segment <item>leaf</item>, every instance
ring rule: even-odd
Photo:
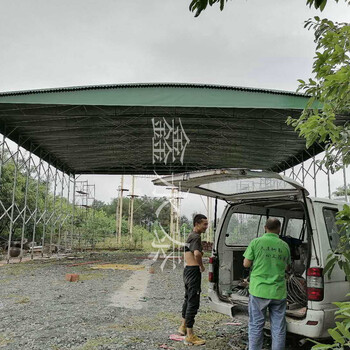
[[[321,11],[323,11],[327,3],[327,0],[323,0],[319,7]]]
[[[334,329],[328,329],[328,332],[334,340],[341,344],[344,344],[345,342],[344,338]]]
[[[334,347],[333,345],[325,344],[318,343],[318,344],[313,346],[312,349],[330,349]]]
[[[332,277],[331,276],[331,274],[335,265],[335,264],[338,259],[337,255],[336,257],[335,255],[334,257],[328,260],[325,266],[324,271],[324,276],[328,271],[328,278]]]
[[[225,4],[225,0],[220,0],[220,10],[222,11],[224,8]]]
[[[344,337],[348,338],[349,340],[350,338],[350,331],[347,329],[346,328],[344,324],[340,322],[336,322],[337,327]]]

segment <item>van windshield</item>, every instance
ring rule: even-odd
[[[229,246],[247,246],[255,238],[262,236],[264,233],[264,227],[267,219],[266,215],[255,214],[245,213],[232,213],[228,224],[226,233],[225,244]],[[281,222],[283,226],[283,217],[277,217]]]

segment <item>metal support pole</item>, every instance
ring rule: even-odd
[[[305,170],[304,165],[304,161],[302,158],[301,168],[302,166],[302,184],[304,188],[305,186]]]
[[[32,155],[30,151],[29,156],[27,162],[29,163],[27,164],[26,179],[25,191],[24,200],[24,206],[22,218],[22,227],[21,242],[20,255],[19,259],[21,263],[23,256],[23,243],[25,230],[26,224],[27,201],[28,194],[28,190],[30,174],[30,169],[32,157]]]
[[[39,194],[40,182],[42,163],[42,158],[40,158],[39,162],[39,166],[37,183],[36,190],[35,209],[33,221],[34,221],[33,226],[32,240],[31,249],[31,258],[33,261],[34,253],[34,245],[36,232],[37,222],[37,214],[39,209],[38,206]]]
[[[313,163],[314,179],[313,177],[314,183],[314,187],[315,197],[317,197],[317,183],[316,178],[317,174],[316,167],[316,163],[315,156],[313,156]]]
[[[46,217],[47,219],[47,206],[49,190],[50,174],[50,169],[51,165],[49,163],[47,169],[46,182],[46,186],[45,195],[44,206],[43,225],[43,230],[41,242],[42,246],[41,255],[42,258],[44,255],[44,250],[45,238],[47,222]]]
[[[8,263],[9,263],[10,257],[10,253],[12,234],[13,226],[14,222],[13,221],[14,217],[15,199],[16,189],[17,183],[18,163],[19,147],[20,149],[19,143],[17,146],[17,150],[14,162],[14,179],[12,193],[11,211],[10,218],[9,236],[8,243],[7,262]]]
[[[118,245],[122,244],[121,243],[122,231],[122,218],[123,200],[123,193],[124,175],[122,175],[121,178],[121,182],[120,195],[119,212],[118,229]]]
[[[58,239],[57,246],[58,248],[57,251],[58,256],[59,254],[61,242],[61,229],[64,222],[65,221],[63,217],[62,217],[63,199],[64,188],[65,180],[65,173],[62,172],[61,185],[60,204],[59,218],[58,235]]]
[[[69,173],[68,178],[67,185],[68,183],[67,195],[67,204],[66,213],[67,221],[70,216],[69,211],[69,207],[70,201],[69,203],[70,197],[70,184],[71,186],[70,174]],[[64,249],[64,253],[66,253],[67,247],[67,230],[65,230],[65,234]]]
[[[71,251],[73,248],[73,240],[75,224],[75,209],[76,191],[76,178],[74,174],[73,177],[73,194],[72,211],[72,221],[71,238]]]
[[[129,226],[130,242],[133,242],[133,221],[134,203],[134,197],[135,177],[136,176],[132,175],[132,184],[130,200],[130,211],[129,222]]]
[[[59,169],[55,168],[54,185],[53,205],[52,209],[51,218],[52,216],[51,225],[50,235],[49,248],[49,257],[53,256],[52,255],[52,242],[53,232],[55,231],[56,221],[55,223],[56,207],[56,194],[57,184],[58,170]]]
[[[1,146],[1,150],[0,167],[0,184],[1,186],[2,171],[3,163],[4,151],[5,141],[6,139],[4,134],[3,133],[3,138]]]
[[[345,197],[345,201],[348,202],[348,192],[347,194],[348,189],[346,175],[346,167],[347,166],[343,165],[343,175],[344,183]]]

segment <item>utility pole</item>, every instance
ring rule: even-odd
[[[212,231],[213,233],[212,228],[212,198],[209,198],[209,214],[208,218],[209,228],[209,242],[213,241],[212,240]]]
[[[183,199],[184,198],[179,196],[179,192],[177,189],[177,196],[175,197],[176,201],[176,219],[175,217],[176,223],[176,239],[179,241],[181,241],[180,225],[181,213],[180,204],[181,206],[181,199]]]
[[[119,190],[119,197],[118,206],[117,210],[119,210],[118,220],[117,231],[117,240],[119,246],[121,244],[122,226],[122,218],[123,200],[123,192],[128,190],[123,188],[124,184],[124,175],[122,175],[121,178],[121,182]]]
[[[134,194],[135,184],[135,177],[136,176],[132,175],[132,184],[131,195],[129,195],[130,199],[129,206],[129,226],[130,242],[133,242],[133,221],[134,203],[134,198],[139,196]]]
[[[177,187],[167,187],[169,188],[166,188],[171,190],[171,194],[169,202],[170,202],[170,232],[169,234],[173,241],[173,252],[175,248],[175,242],[177,234],[178,234],[180,239],[179,222],[179,214],[180,216],[179,209],[179,199],[183,199],[178,196],[179,190]],[[175,198],[175,195],[175,191],[177,191],[177,194]],[[174,209],[175,206],[175,211]]]
[[[180,198],[178,193],[177,192],[176,203],[176,237],[180,242],[179,227],[180,211]]]
[[[174,201],[174,193],[175,189],[173,188],[171,188],[171,192],[170,207],[170,235],[174,240],[174,207],[173,209]]]
[[[208,227],[206,235],[206,239],[207,243],[209,241],[210,231],[210,199],[207,195],[207,215],[208,223]]]
[[[116,203],[116,238],[119,242],[118,238],[119,226],[119,211],[120,195],[120,187],[119,185],[117,189],[118,195]]]
[[[179,191],[177,188],[177,196],[175,197],[176,201],[176,240],[179,242],[181,242],[182,241],[181,236],[180,227],[181,211],[180,209],[181,199],[184,198],[179,196]],[[180,263],[181,259],[181,246],[179,243],[178,247],[178,257]],[[185,242],[185,240],[183,241],[184,242]]]

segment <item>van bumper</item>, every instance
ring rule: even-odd
[[[314,310],[308,309],[305,319],[296,319],[286,316],[287,326],[287,332],[295,334],[303,337],[316,338],[314,339],[328,338],[329,336],[327,329],[334,326],[334,313],[335,309],[329,310]],[[234,316],[234,306],[227,302],[220,300],[217,295],[216,291],[210,288],[208,293],[209,301],[211,309],[217,312],[230,316]],[[306,323],[309,321],[317,321],[317,325],[310,325]],[[267,328],[269,328],[269,322],[266,323]]]
[[[330,337],[328,330],[329,328],[334,327],[334,315],[335,309],[325,310],[316,310],[308,309],[307,313],[305,318],[300,320],[286,316],[287,326],[287,331],[291,333],[306,337],[319,339],[322,338],[326,338]],[[310,321],[315,321],[316,325],[311,325],[307,323]]]
[[[211,309],[219,313],[221,313],[229,316],[232,317],[232,311],[233,305],[227,302],[222,301],[219,299],[216,291],[210,288],[209,287],[208,295],[209,301],[209,305]]]

